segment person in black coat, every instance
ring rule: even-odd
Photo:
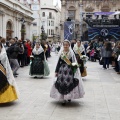
[[[17,74],[18,76],[17,71],[19,68],[19,64],[17,58],[18,58],[18,54],[23,52],[21,48],[16,44],[14,39],[11,39],[10,42],[11,46],[7,49],[7,53],[10,61],[10,64],[12,68],[14,76],[16,77]]]

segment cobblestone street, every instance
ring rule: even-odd
[[[70,104],[69,102],[66,106],[62,106],[61,103],[55,100],[50,98],[50,91],[54,78],[54,72],[57,59],[57,55],[53,53],[51,58],[48,61],[51,72],[50,76],[43,79],[35,79],[29,76],[29,66],[24,68],[20,68],[18,72],[19,74],[18,78],[16,80],[17,83],[19,88],[20,94],[19,100],[12,103],[6,104],[4,105],[0,105],[0,120],[120,120],[120,76],[115,73],[112,67],[110,70],[103,70],[101,66],[96,62],[88,62],[87,65],[88,76],[85,78],[83,78],[85,90],[85,95],[83,99],[73,100]]]

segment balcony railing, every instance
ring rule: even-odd
[[[120,19],[84,19],[85,22],[91,27],[95,27],[103,25],[105,26],[105,25],[109,26],[113,27],[112,26],[116,27],[120,27]]]
[[[47,17],[47,19],[56,19],[53,17]]]

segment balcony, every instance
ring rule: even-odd
[[[56,18],[52,17],[49,17],[51,16],[47,17],[47,19],[51,19],[54,20]]]
[[[98,27],[102,26],[115,27],[120,27],[120,19],[84,19],[85,22],[91,27]]]

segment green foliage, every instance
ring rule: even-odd
[[[47,38],[47,34],[43,32],[44,33],[40,33],[42,34],[40,35],[42,40],[46,40]]]

